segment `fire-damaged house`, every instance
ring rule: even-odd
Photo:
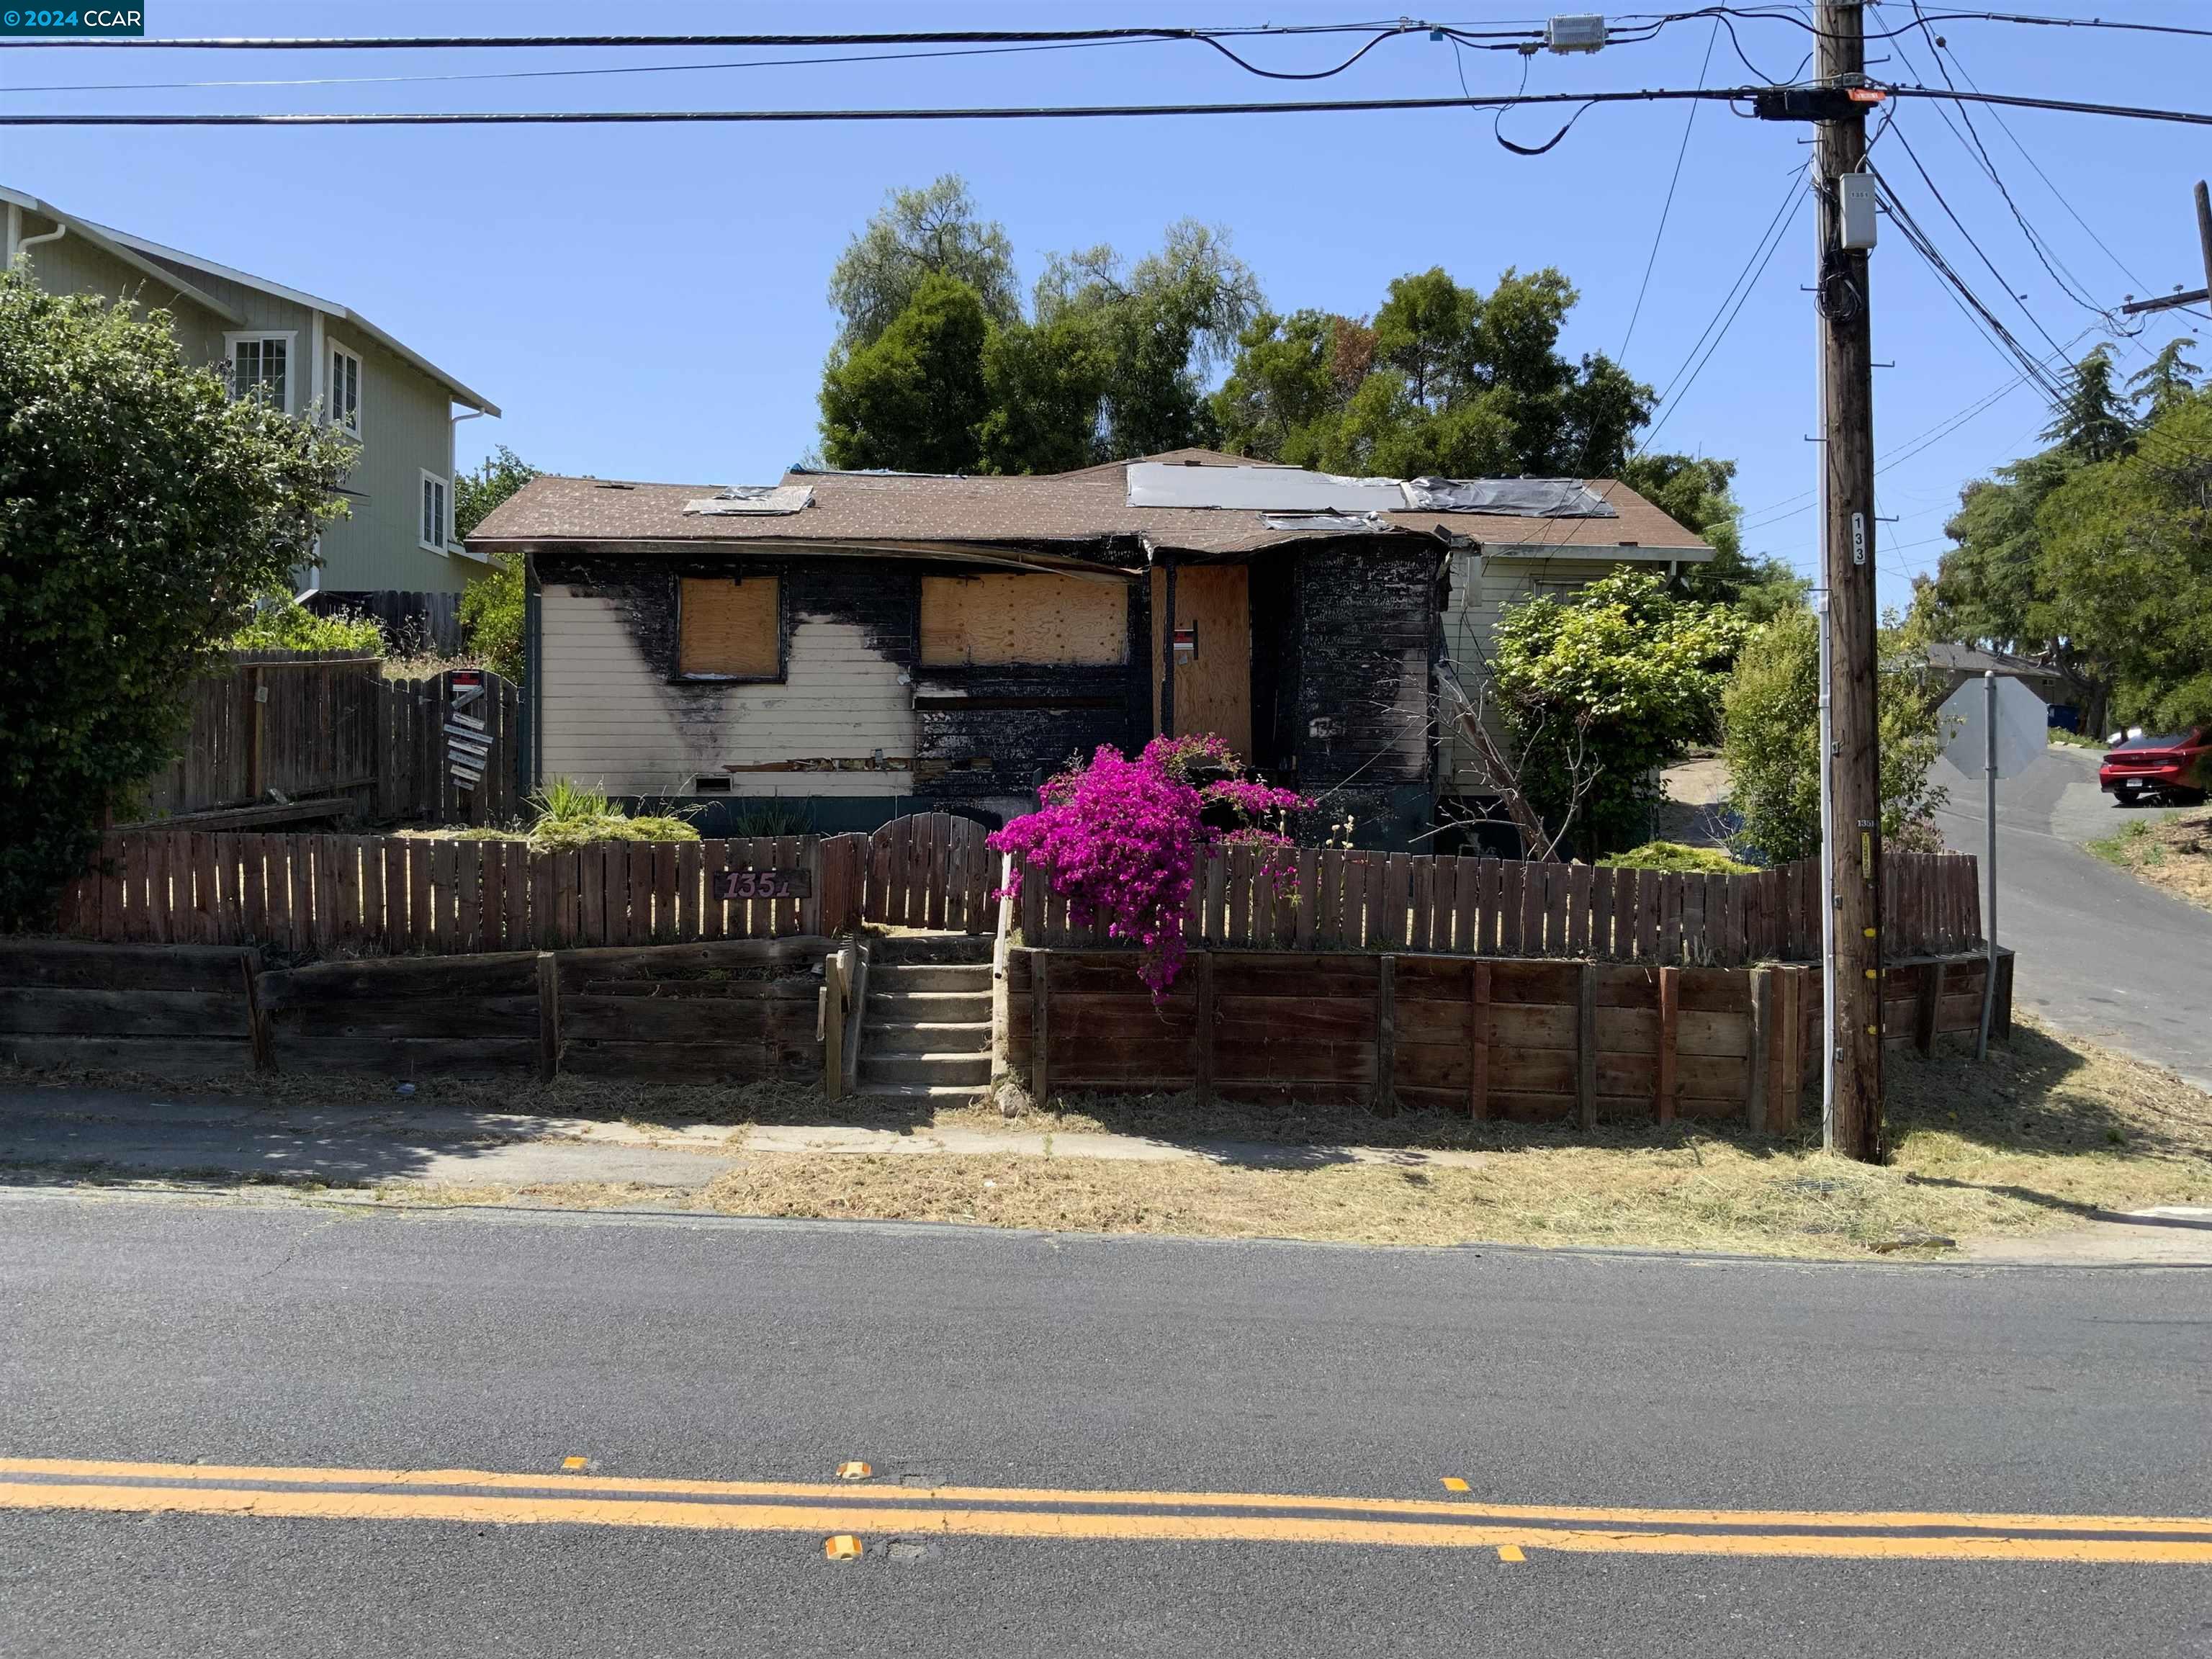
[[[726,488],[541,476],[499,507],[468,538],[472,550],[525,562],[527,771],[535,782],[562,775],[623,798],[681,802],[714,834],[771,800],[822,831],[868,828],[913,810],[951,810],[994,823],[1033,807],[1038,784],[1103,743],[1133,753],[1157,733],[1217,732],[1261,772],[1349,814],[1362,843],[1402,846],[1425,829],[1454,773],[1450,705],[1439,711],[1439,668],[1509,593],[1624,557],[1706,559],[1711,551],[1630,490],[1568,481],[1355,481],[1188,450],[1048,477],[957,477],[793,471],[775,485]]]

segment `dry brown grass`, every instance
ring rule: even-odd
[[[2212,811],[2179,815],[2157,822],[2137,820],[2117,836],[2089,843],[2089,849],[2098,856],[2188,902],[2212,910]]]
[[[994,1104],[931,1113],[923,1103],[866,1099],[828,1108],[812,1085],[763,1083],[740,1089],[624,1086],[562,1079],[552,1085],[425,1083],[411,1102],[451,1109],[537,1112],[649,1124],[848,1122],[886,1128],[953,1126],[1138,1133],[1205,1152],[1187,1161],[1145,1163],[1075,1157],[749,1154],[702,1192],[598,1185],[384,1188],[380,1196],[416,1203],[516,1203],[577,1208],[696,1208],[757,1216],[939,1220],[1059,1231],[1281,1237],[1392,1244],[1523,1243],[1702,1249],[1831,1257],[1897,1248],[1927,1255],[1972,1234],[2023,1233],[2107,1209],[2212,1200],[2212,1098],[2159,1070],[2024,1024],[1983,1067],[1961,1050],[1891,1059],[1891,1163],[1875,1169],[1820,1154],[1813,1134],[1784,1141],[1716,1125],[1613,1127],[1587,1136],[1562,1127],[1472,1122],[1433,1113],[1373,1114],[1218,1104],[1201,1115],[1188,1097],[1094,1097],[1024,1109],[1011,1127]],[[236,1087],[298,1103],[349,1099],[390,1107],[395,1099],[387,1079],[239,1079]],[[1334,1149],[1348,1145],[1401,1150],[1403,1162],[1352,1163]],[[1433,1148],[1475,1152],[1474,1167],[1423,1165],[1417,1154]]]

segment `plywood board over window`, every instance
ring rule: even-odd
[[[1052,574],[991,574],[963,577],[925,576],[921,584],[921,660],[929,666],[1064,665],[1116,665],[1128,661],[1127,586],[1122,581]]]
[[[780,579],[773,575],[755,575],[742,579],[683,577],[679,599],[678,672],[685,677],[753,680],[776,679],[782,674],[780,633]]]

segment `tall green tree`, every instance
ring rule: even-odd
[[[147,780],[170,760],[187,724],[186,689],[247,617],[256,595],[283,586],[292,568],[312,562],[317,533],[344,510],[337,490],[359,451],[337,430],[288,417],[260,398],[232,399],[222,375],[186,363],[166,313],[141,314],[94,297],[49,295],[21,272],[0,274],[0,786],[9,800],[9,831],[0,845],[0,927],[35,925],[48,918],[61,886],[82,869],[106,814],[128,811]]]
[[[2065,398],[2042,437],[2069,456],[2094,463],[2113,459],[2133,446],[2135,428],[2125,400],[2114,385],[2112,354],[2107,347],[2100,344],[2074,366]]]
[[[520,561],[495,556],[492,568],[467,583],[459,608],[471,649],[494,672],[520,684],[524,676],[525,590]],[[540,473],[501,444],[474,470],[459,474],[454,480],[453,510],[456,536],[464,539],[496,507]]]
[[[1741,551],[1741,511],[1731,489],[1737,466],[1732,460],[1661,453],[1646,453],[1630,457],[1620,471],[1620,479],[1711,544],[1716,551],[1712,561],[1684,568],[1680,590],[1688,597],[1705,602],[1736,605],[1753,623],[1761,623],[1802,601],[1809,585],[1785,562],[1770,557],[1749,558]]]
[[[1506,609],[1496,629],[1487,678],[1489,694],[1516,744],[1520,787],[1550,831],[1591,856],[1643,840],[1661,769],[1685,755],[1692,744],[1718,738],[1725,672],[1743,641],[1747,625],[1733,607],[1679,599],[1656,574],[1622,571],[1562,599],[1534,599]]]
[[[955,277],[934,273],[923,278],[908,305],[876,340],[851,350],[827,370],[820,394],[824,455],[831,466],[847,469],[886,469],[943,473],[973,472],[981,465],[982,426],[991,412],[985,375],[985,354],[992,327],[976,291]]]
[[[2162,347],[2149,364],[2128,380],[2129,399],[2136,407],[2137,418],[2151,422],[2166,414],[2192,392],[2202,372],[2199,365],[2188,360],[2187,352],[2197,343],[2193,337],[2179,337]]]
[[[1820,842],[1818,720],[1818,620],[1802,605],[1778,611],[1745,644],[1729,675],[1724,693],[1726,757],[1731,781],[1730,805],[1741,823],[1735,841],[1737,852],[1774,863],[1814,856]],[[1884,839],[1905,849],[1936,850],[1940,845],[1932,815],[1946,797],[1927,780],[1945,735],[1939,713],[1942,687],[1929,672],[1926,628],[1917,618],[1891,619],[1880,629],[1877,711]]]
[[[1002,325],[1019,320],[1020,306],[1011,242],[1000,223],[981,219],[963,179],[948,173],[922,188],[895,190],[842,255],[832,272],[829,297],[842,319],[837,350],[844,354],[875,343],[912,303],[927,276],[945,276],[963,283],[975,293],[986,316]]]
[[[1653,393],[1601,354],[1571,361],[1557,349],[1561,330],[1577,294],[1557,270],[1507,273],[1488,294],[1459,284],[1440,268],[1395,279],[1370,325],[1314,312],[1259,318],[1243,337],[1225,383],[1212,401],[1224,445],[1243,453],[1354,473],[1465,476],[1618,476],[1631,438],[1650,418]]]

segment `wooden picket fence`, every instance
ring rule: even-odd
[[[1813,860],[1742,875],[1676,873],[1477,858],[1306,848],[1283,851],[1237,847],[1209,850],[1194,880],[1183,934],[1191,945],[1274,950],[1402,951],[1509,957],[1538,957],[1731,967],[1759,961],[1812,961],[1820,956],[1820,871]],[[1976,861],[1970,856],[1893,854],[1885,860],[1886,951],[1893,957],[1955,953],[1980,942]],[[1021,882],[1022,938],[1032,946],[1095,948],[1112,945],[1102,919],[1079,926],[1043,881]]]
[[[107,836],[96,871],[65,893],[60,930],[76,937],[117,942],[266,944],[298,956],[473,952],[785,937],[849,930],[860,916],[867,836],[769,837],[676,843],[604,842],[568,851],[534,851],[521,841],[437,837],[137,831]],[[712,896],[708,874],[738,868],[805,871],[812,879],[811,897],[726,901]]]
[[[991,896],[999,884],[1000,858],[985,845],[989,830],[981,823],[942,812],[896,817],[870,836],[865,917],[871,923],[981,933],[994,931],[997,907]]]
[[[465,789],[451,775],[446,732],[451,673],[388,680],[375,658],[273,651],[233,653],[226,667],[196,679],[188,693],[190,723],[176,759],[147,787],[143,817],[149,823],[193,814],[282,810],[276,805],[347,797],[360,811],[388,819],[495,823],[512,821],[520,807],[515,780],[520,709],[519,688],[493,674],[482,675],[487,693],[477,705],[492,751],[480,786]]]

